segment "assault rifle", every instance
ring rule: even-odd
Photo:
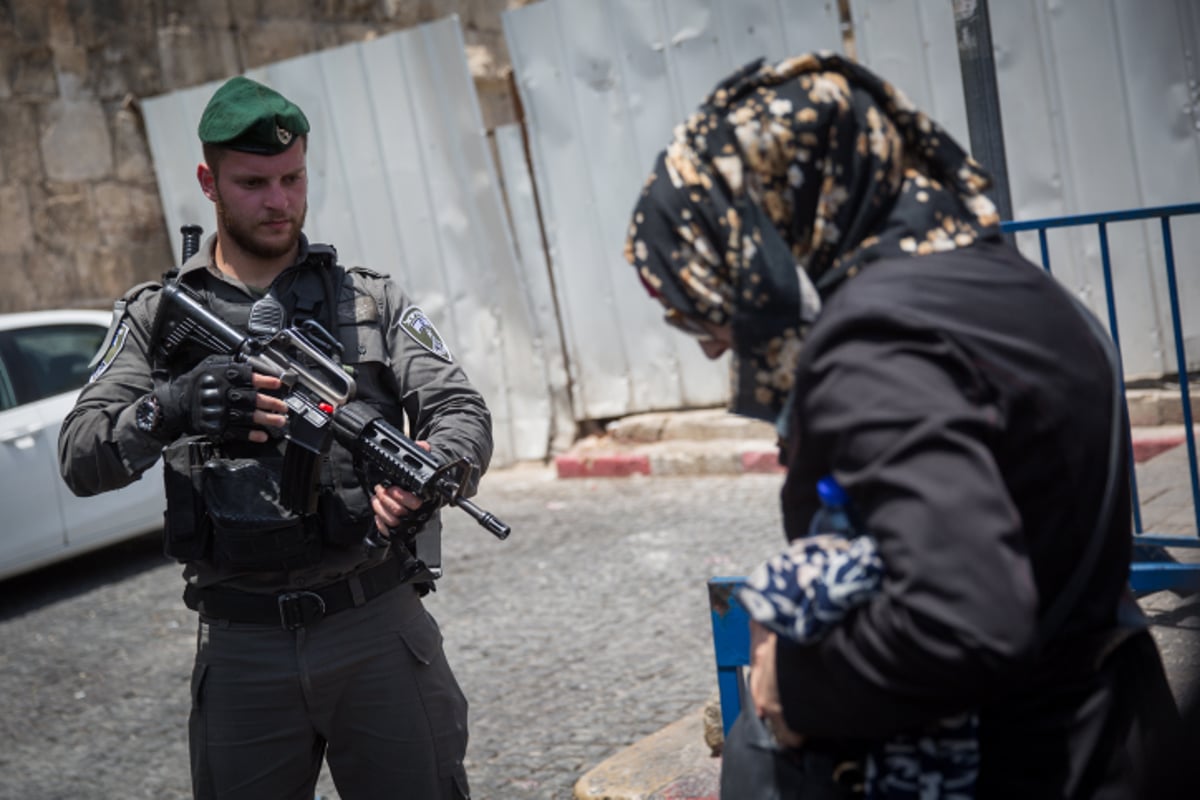
[[[415,522],[422,522],[442,503],[462,509],[498,539],[507,539],[511,527],[461,495],[475,468],[464,457],[442,464],[363,401],[354,401],[356,381],[330,356],[341,346],[315,319],[262,336],[245,335],[212,313],[190,290],[175,280],[164,283],[152,336],[156,363],[166,363],[184,349],[198,348],[207,355],[226,355],[250,365],[254,371],[281,379],[289,412],[280,501],[296,510],[310,494],[319,455],[327,451],[333,438],[358,458],[375,467],[387,480],[421,498],[423,506]],[[199,227],[184,226],[184,262],[199,246]],[[255,328],[252,310],[250,329]]]

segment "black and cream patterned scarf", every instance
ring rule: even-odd
[[[886,257],[915,256],[963,247],[999,232],[999,217],[984,192],[991,178],[943,129],[911,105],[899,91],[860,65],[830,52],[797,56],[775,65],[753,62],[721,82],[693,115],[676,128],[672,142],[660,155],[635,208],[625,252],[649,292],[677,314],[733,327],[734,342],[732,411],[776,423],[788,396],[804,334],[819,312],[820,300],[873,261]]]

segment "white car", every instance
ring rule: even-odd
[[[90,373],[89,364],[103,343],[111,318],[109,311],[61,310],[0,314],[0,579],[161,528],[165,506],[161,469],[153,467],[128,487],[89,498],[76,498],[59,476],[57,446],[60,427]]]

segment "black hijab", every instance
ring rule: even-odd
[[[670,310],[734,329],[732,411],[775,422],[789,395],[804,334],[820,310],[820,300],[872,262],[885,257],[915,256],[967,246],[1000,230],[995,206],[983,194],[991,178],[942,128],[912,106],[899,91],[863,67],[830,52],[798,56],[772,66],[756,60],[721,82],[693,115],[676,128],[672,143],[660,154],[635,208],[625,252],[648,291]]]

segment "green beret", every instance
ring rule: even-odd
[[[299,108],[276,91],[243,76],[238,76],[229,80],[215,92],[204,110],[198,129],[201,142],[246,152],[270,155],[281,153],[289,147],[297,136],[306,134],[309,130],[308,120]]]

